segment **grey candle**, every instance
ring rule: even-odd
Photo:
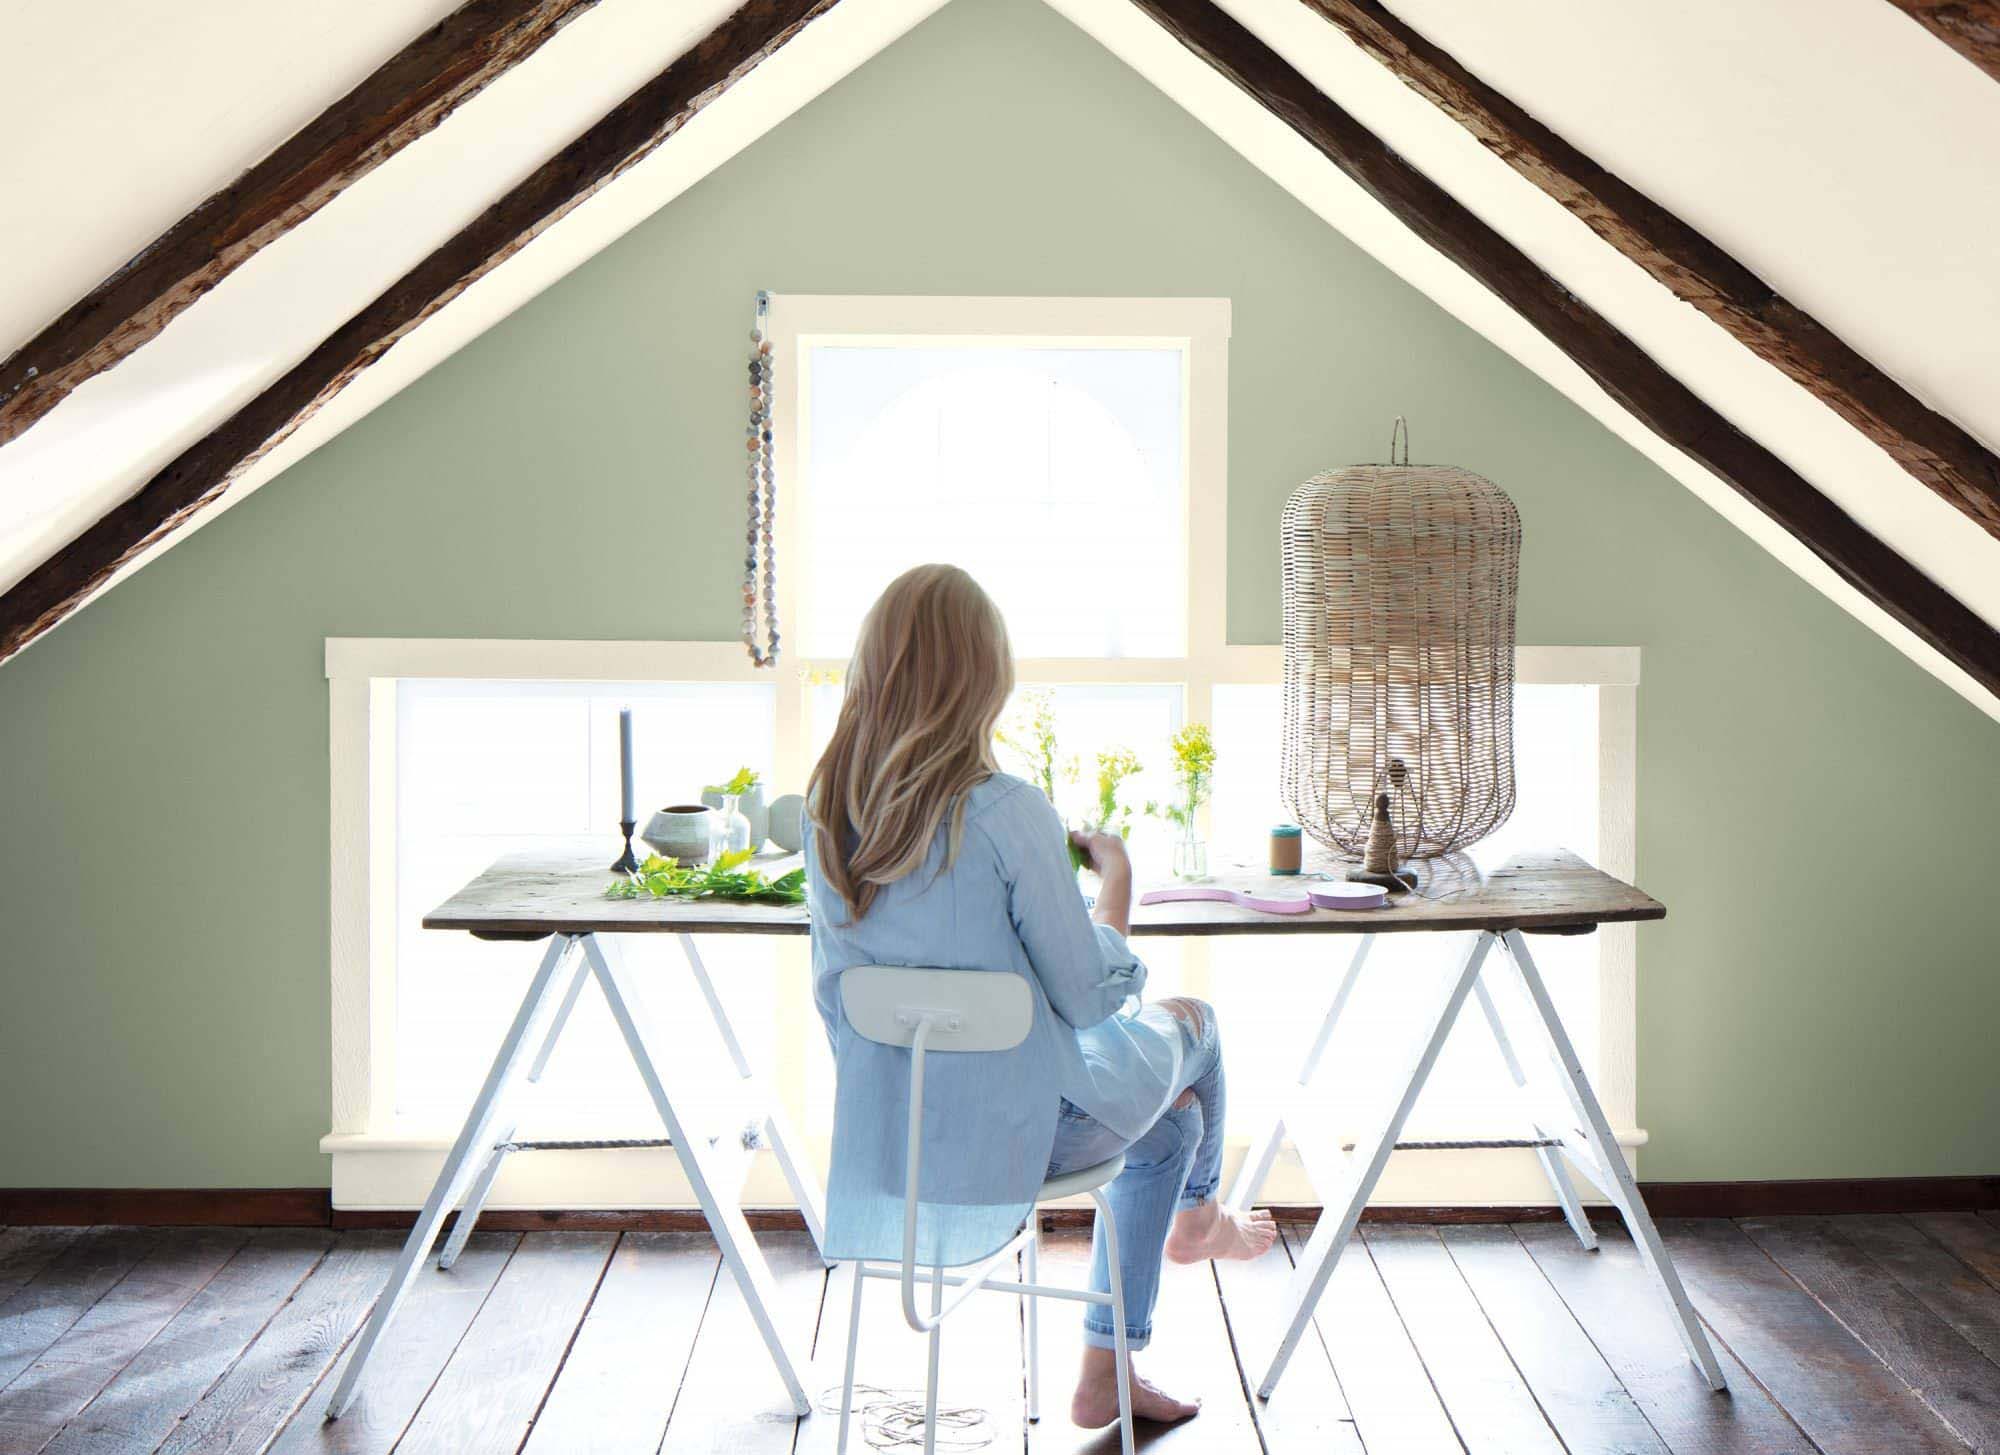
[[[619,712],[619,725],[621,768],[621,823],[629,823],[635,821],[632,737],[632,710],[625,706]]]

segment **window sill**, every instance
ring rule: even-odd
[[[487,1205],[497,1210],[561,1209],[603,1211],[693,1208],[697,1201],[672,1149],[542,1152],[508,1158]],[[1396,1153],[1392,1156],[1372,1204],[1380,1206],[1550,1206],[1554,1203],[1534,1153],[1520,1149]],[[421,1206],[456,1135],[452,1131],[397,1127],[380,1132],[328,1134],[318,1146],[332,1158],[332,1204],[341,1211],[411,1210]],[[741,1201],[747,1208],[792,1206],[790,1190],[771,1152],[759,1151],[749,1161]],[[1288,1150],[1275,1165],[1262,1200],[1274,1204],[1313,1204],[1320,1201],[1294,1153]],[[651,1136],[653,1131],[599,1124],[585,1130],[535,1129],[547,1137]],[[1648,1141],[1643,1129],[1620,1130],[1618,1140],[1637,1169],[1634,1152]],[[1244,1154],[1245,1139],[1231,1137],[1225,1165],[1225,1186]],[[826,1138],[807,1136],[808,1156],[820,1167],[827,1160]]]

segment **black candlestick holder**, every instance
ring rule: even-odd
[[[638,863],[635,857],[632,842],[636,820],[623,820],[620,825],[623,832],[624,845],[622,854],[611,866],[612,872],[630,875],[637,871]]]

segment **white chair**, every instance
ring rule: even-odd
[[[941,1330],[943,1320],[981,1289],[1018,1293],[1025,1301],[1028,1419],[1039,1419],[1038,1299],[1051,1298],[1110,1306],[1114,1328],[1121,1438],[1124,1455],[1134,1454],[1129,1359],[1115,1225],[1102,1189],[1124,1169],[1123,1156],[1045,1182],[1036,1194],[1038,1204],[1088,1192],[1096,1203],[1110,1268],[1110,1294],[1040,1284],[1038,1218],[1032,1211],[1022,1229],[1000,1249],[966,1273],[949,1275],[942,1267],[929,1270],[930,1312],[917,1308],[916,1225],[923,1127],[925,1066],[928,1054],[1007,1051],[1023,1043],[1032,1025],[1035,1004],[1025,979],[1013,973],[865,966],[848,969],[840,979],[845,1016],[855,1031],[874,1042],[907,1047],[911,1052],[903,1252],[899,1267],[855,1263],[837,1451],[845,1455],[854,1387],[862,1294],[866,1279],[900,1279],[904,1317],[912,1329],[928,1335],[925,1455],[935,1450]],[[995,1278],[996,1267],[1019,1251],[1025,1260],[1023,1279]],[[945,1284],[962,1286],[949,1305],[944,1302]]]

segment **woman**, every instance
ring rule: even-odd
[[[1010,1053],[940,1055],[929,1062],[918,1239],[921,1262],[951,1266],[973,1262],[1002,1245],[1021,1224],[1044,1177],[1089,1167],[1124,1151],[1127,1168],[1107,1189],[1118,1236],[1129,1348],[1147,1345],[1163,1259],[1254,1258],[1270,1248],[1276,1231],[1268,1213],[1237,1214],[1217,1201],[1224,1122],[1223,1074],[1214,1014],[1205,1003],[1180,998],[1136,1007],[1147,969],[1127,945],[1132,874],[1121,839],[1109,834],[1073,834],[1102,883],[1093,914],[1077,890],[1057,812],[1034,786],[996,769],[991,734],[1014,683],[1005,622],[978,584],[958,567],[928,564],[892,582],[863,623],[834,737],[812,773],[806,854],[817,1004],[835,1048],[839,1078],[826,1252],[835,1258],[901,1258],[908,1056],[851,1032],[840,1009],[839,974],[858,964],[883,964],[1018,973],[1031,984],[1037,1009],[1027,1041]],[[1089,1429],[1118,1417],[1109,1308],[1090,1305],[1072,1420]],[[1155,1420],[1186,1419],[1199,1405],[1148,1383],[1133,1370],[1134,1413]],[[1090,1287],[1109,1291],[1105,1242],[1095,1239]]]

